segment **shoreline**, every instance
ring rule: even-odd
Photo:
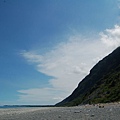
[[[89,105],[85,105],[70,107],[35,107],[17,108],[12,108],[0,109],[0,120],[119,120],[120,118],[120,103],[107,103],[105,104],[101,104]],[[102,107],[103,106],[105,107]]]

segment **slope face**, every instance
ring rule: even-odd
[[[91,70],[89,75],[88,75],[79,83],[78,87],[74,90],[72,94],[61,102],[55,105],[60,106],[64,106],[65,105],[70,106],[82,104],[92,103],[109,102],[119,101],[120,99],[120,63],[120,47],[119,47],[110,54],[97,63]]]
[[[85,100],[89,101],[89,103],[104,103],[111,102],[120,101],[120,65],[117,69],[117,70],[114,71],[105,76],[101,81],[96,84],[97,85],[93,87],[88,94],[88,96],[86,96]]]

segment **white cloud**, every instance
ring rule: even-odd
[[[101,59],[106,55],[108,54],[114,49],[120,45],[120,26],[116,25],[113,29],[107,29],[99,35],[98,36],[97,40],[92,38],[83,39],[81,36],[77,35],[69,37],[69,39],[59,44],[50,51],[43,55],[41,55],[32,51],[22,51],[21,54],[24,58],[28,60],[28,62],[33,63],[35,64],[36,68],[38,71],[50,76],[53,76],[53,79],[49,79],[49,84],[53,87],[49,88],[39,88],[37,89],[35,88],[27,90],[20,90],[17,92],[22,93],[19,97],[20,97],[20,101],[26,101],[37,102],[42,103],[44,102],[53,103],[57,102],[69,95],[75,88],[82,79],[88,74],[90,69]]]
[[[120,46],[120,26],[117,25],[116,24],[114,29],[106,29],[105,33],[101,33],[100,36],[101,34],[101,39],[103,43],[104,43],[109,47],[111,47],[116,48],[119,44]]]
[[[38,55],[32,52],[26,52],[24,49],[21,53],[21,56],[22,54],[25,59],[26,57],[28,61],[32,63],[37,63],[41,62],[43,57],[40,55]]]
[[[62,100],[64,97],[64,91],[61,90],[61,91],[58,90],[57,92],[56,89],[52,88],[32,88],[34,89],[22,90],[17,91],[20,93],[23,93],[19,95],[20,100],[19,98],[18,102],[25,104],[39,104],[48,105],[49,103],[52,104],[56,103],[58,101]],[[57,95],[59,94],[60,96]]]

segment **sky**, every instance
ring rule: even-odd
[[[71,94],[78,84],[85,76],[89,74],[90,69],[100,60],[110,53],[120,45],[120,0],[54,0],[0,0],[0,105],[11,104],[20,104],[43,105],[54,104],[62,100]]]

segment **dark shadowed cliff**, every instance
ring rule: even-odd
[[[79,84],[77,88],[75,89],[71,95],[59,103],[55,105],[60,106],[70,106],[82,104],[101,103],[111,102],[120,101],[120,47],[119,47],[110,54],[97,63],[90,71],[90,74],[85,77]]]

